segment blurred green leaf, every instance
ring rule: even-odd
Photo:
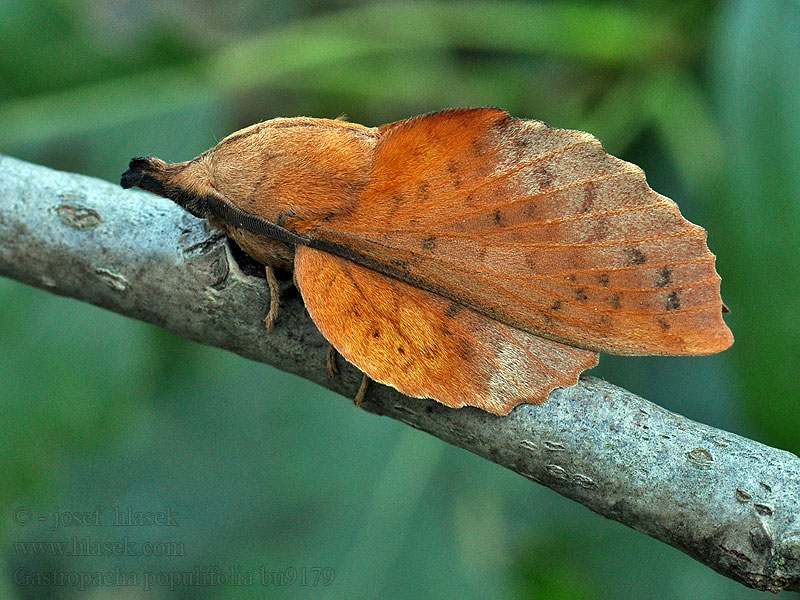
[[[290,74],[298,75],[309,69],[320,71],[344,61],[364,60],[373,55],[421,52],[435,53],[447,48],[496,52],[542,53],[587,61],[607,66],[644,65],[690,52],[691,46],[665,16],[614,6],[576,3],[538,4],[467,2],[463,3],[386,3],[370,4],[292,23],[236,42],[205,59],[183,66],[154,70],[42,96],[12,100],[0,104],[0,122],[4,123],[0,143],[4,147],[111,126],[215,98],[223,94],[238,93],[271,83]],[[339,84],[342,90],[354,89],[344,80]],[[364,84],[368,74],[359,77],[359,85]]]
[[[738,367],[746,409],[773,442],[796,452],[800,451],[800,381],[796,373],[800,358],[800,320],[797,315],[797,299],[800,295],[800,159],[800,70],[797,63],[800,44],[800,2],[785,0],[737,0],[730,3],[721,20],[716,50],[715,77],[727,154],[724,194],[715,204],[724,215],[728,228],[726,254],[719,261],[732,311],[730,318],[736,338],[733,350]]]
[[[607,151],[613,154],[620,154],[642,131],[649,124],[650,116],[643,108],[643,85],[640,71],[623,74],[605,93],[600,101],[584,116],[576,127],[591,133],[600,139]]]
[[[646,89],[644,95],[647,108],[659,133],[686,183],[697,192],[712,189],[722,175],[723,147],[718,127],[708,107],[708,98],[688,74],[673,68],[664,68],[643,82]]]
[[[525,549],[525,553],[517,564],[517,576],[521,590],[517,598],[532,600],[577,600],[597,598],[597,591],[593,585],[587,568],[582,559],[581,544],[574,540],[557,540],[548,539],[539,543],[533,543]]]
[[[114,43],[109,43],[91,17],[91,6],[81,3],[66,2],[58,0],[5,0],[0,6],[0,72],[4,73],[0,81],[0,98],[35,97],[39,94],[55,93],[68,87],[75,87],[127,73],[135,73],[141,69],[141,65],[162,66],[185,63],[200,52],[200,43],[179,23],[158,22],[135,40],[132,56],[128,52],[129,46],[114,38]]]
[[[425,487],[430,481],[443,456],[444,446],[438,441],[412,430],[407,430],[400,435],[378,481],[370,494],[370,502],[353,543],[346,549],[341,572],[336,575],[357,588],[365,589],[383,583],[389,574],[392,565],[398,563],[405,540],[414,529],[414,514],[420,510],[421,500]],[[371,551],[382,557],[365,568],[362,561]],[[346,597],[350,594],[340,592],[337,597]]]

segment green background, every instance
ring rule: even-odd
[[[642,0],[625,2],[447,3],[267,2],[0,0],[0,153],[117,182],[130,157],[151,154],[170,160],[189,159],[239,127],[276,116],[339,116],[371,126],[450,106],[498,105],[516,115],[597,134],[609,151],[644,167],[653,188],[677,200],[685,216],[708,229],[736,344],[722,355],[699,358],[603,358],[594,373],[691,418],[798,453],[800,449],[800,327],[795,306],[800,295],[800,3],[796,0]],[[759,596],[672,549],[582,507],[495,465],[388,419],[354,410],[350,402],[295,377],[99,309],[3,279],[0,291],[0,598],[363,598],[752,598]],[[196,568],[255,574],[254,586],[96,587],[17,585],[21,571],[176,573]],[[26,556],[14,542],[70,540],[179,541],[182,556],[92,557]],[[177,511],[177,526],[112,528],[112,508]],[[51,521],[22,524],[24,514],[51,519],[54,512],[91,510],[105,506],[100,526],[78,525],[50,530]],[[290,577],[292,567],[312,581],[318,567],[335,574],[330,585],[260,585],[260,569]]]

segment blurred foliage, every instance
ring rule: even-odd
[[[738,347],[733,355],[744,392],[744,408],[756,425],[776,443],[797,453],[800,448],[800,379],[794,374],[800,361],[800,320],[797,315],[797,300],[800,296],[800,70],[797,58],[800,47],[800,2],[739,2],[724,12],[714,57],[715,93],[722,117],[727,163],[717,197],[713,201],[721,231],[720,250],[731,256],[726,264],[733,306],[731,323],[738,335]]]
[[[654,188],[678,201],[686,217],[708,228],[736,341],[731,352],[704,358],[603,358],[596,373],[684,415],[798,452],[800,448],[800,392],[794,370],[800,359],[800,321],[792,314],[800,280],[800,160],[800,3],[792,0],[656,0],[557,2],[314,2],[100,0],[89,3],[60,0],[0,0],[0,151],[40,163],[116,180],[131,156],[149,153],[177,161],[193,156],[239,127],[273,116],[346,114],[354,121],[374,125],[449,106],[496,105],[520,116],[593,132],[610,151],[644,167]],[[401,425],[356,412],[338,397],[288,375],[95,308],[4,280],[0,282],[0,409],[0,524],[3,598],[83,597],[78,589],[13,585],[15,567],[187,571],[198,565],[240,566],[245,571],[328,565],[337,575],[327,588],[207,586],[148,592],[147,597],[223,598],[329,596],[583,598],[743,598],[756,596],[664,545],[603,519],[539,486]],[[22,526],[12,518],[19,506],[47,516],[56,510],[91,510],[97,505],[156,510],[172,504],[182,515],[178,532],[153,527],[124,532],[139,540],[182,539],[186,556],[164,557],[22,557],[9,542],[60,538],[40,525]],[[94,589],[94,598],[138,597],[140,590],[105,587]],[[104,526],[91,534],[116,540],[120,532]]]

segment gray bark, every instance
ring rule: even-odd
[[[800,459],[792,454],[681,417],[613,385],[589,376],[573,387],[555,390],[542,406],[522,405],[503,418],[474,409],[451,410],[433,401],[408,398],[384,386],[373,384],[362,407],[370,412],[395,418],[515,471],[609,517],[674,546],[726,576],[755,588],[774,591],[800,588]],[[225,238],[165,199],[80,175],[64,173],[0,156],[0,274],[167,328],[187,338],[226,349],[301,376],[352,399],[361,377],[353,367],[343,365],[341,378],[329,378],[324,367],[327,345],[309,318],[297,293],[287,289],[275,331],[265,332],[263,322],[269,300],[265,280],[242,270]]]

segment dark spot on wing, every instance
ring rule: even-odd
[[[607,273],[600,273],[602,274],[598,275],[597,280],[600,285],[604,287],[608,287],[609,285],[609,277]]]
[[[530,254],[526,254],[524,258],[526,267],[532,270],[536,269],[538,265],[537,260],[535,255]]]
[[[457,314],[461,311],[461,306],[456,303],[450,303],[445,311],[445,316],[451,318]]]
[[[658,270],[658,277],[655,284],[656,287],[664,287],[671,283],[672,275],[672,270],[669,266],[665,266]]]
[[[609,304],[610,303],[613,308],[618,309],[621,307],[621,298],[619,294],[615,293],[616,294],[612,294],[608,299]]]
[[[535,203],[531,202],[525,205],[524,210],[524,215],[527,217],[533,217],[535,213],[536,209],[536,207]]]
[[[581,205],[578,211],[583,214],[589,212],[593,209],[597,195],[596,188],[596,184],[593,182],[588,182],[584,187],[584,193]]]
[[[393,266],[403,271],[407,271],[408,267],[408,265],[407,261],[400,259],[391,259],[390,262]]]
[[[560,300],[555,300],[552,304],[550,308],[551,310],[555,310],[557,311],[562,309],[562,301]]]
[[[554,179],[553,175],[546,169],[540,166],[535,172],[536,177],[537,177],[540,189],[545,189],[551,187],[552,183]]]
[[[584,288],[577,288],[575,291],[575,298],[580,301],[583,301],[588,300],[588,296],[586,294],[584,290]]]
[[[463,338],[458,338],[457,336],[456,340],[458,340],[458,345],[457,352],[460,357],[465,360],[469,360],[474,354],[474,348],[470,345],[468,341]]]
[[[681,305],[677,291],[672,291],[667,295],[666,308],[668,310],[674,310],[680,308]]]
[[[496,225],[499,225],[501,221],[501,213],[500,209],[495,209],[495,210],[493,214],[493,220]]]
[[[601,314],[597,317],[596,322],[597,327],[604,329],[608,329],[611,325],[612,322],[610,316]]]
[[[646,257],[644,253],[639,249],[634,247],[629,247],[625,251],[629,258],[631,264],[636,265],[644,264],[646,261]]]
[[[451,173],[455,174],[458,170],[458,166],[457,162],[453,159],[450,159],[447,164],[447,170]]]
[[[374,330],[372,336],[374,338],[378,338],[380,337],[380,333],[378,330]]]
[[[577,279],[575,274],[571,274],[567,276],[565,276],[566,281],[573,282],[577,281],[575,280]]]
[[[405,355],[405,350],[402,346],[398,346],[398,348],[397,349],[400,354]]]
[[[419,194],[421,199],[426,200],[430,197],[428,192],[429,188],[429,184],[426,182],[422,182],[419,186]]]
[[[608,220],[604,218],[599,219],[595,220],[592,226],[592,232],[593,240],[597,241],[605,239],[608,235],[610,229],[609,225]]]
[[[514,145],[519,148],[523,148],[528,146],[530,144],[530,140],[526,137],[522,136],[519,136],[514,139]]]
[[[389,210],[389,216],[393,216],[403,205],[405,201],[404,197],[400,194],[393,194],[390,199],[391,203]]]
[[[422,242],[422,249],[430,251],[436,248],[436,238],[433,236],[429,236],[424,238]]]
[[[670,329],[671,325],[668,321],[662,318],[658,318],[657,322],[660,328],[665,331]]]

